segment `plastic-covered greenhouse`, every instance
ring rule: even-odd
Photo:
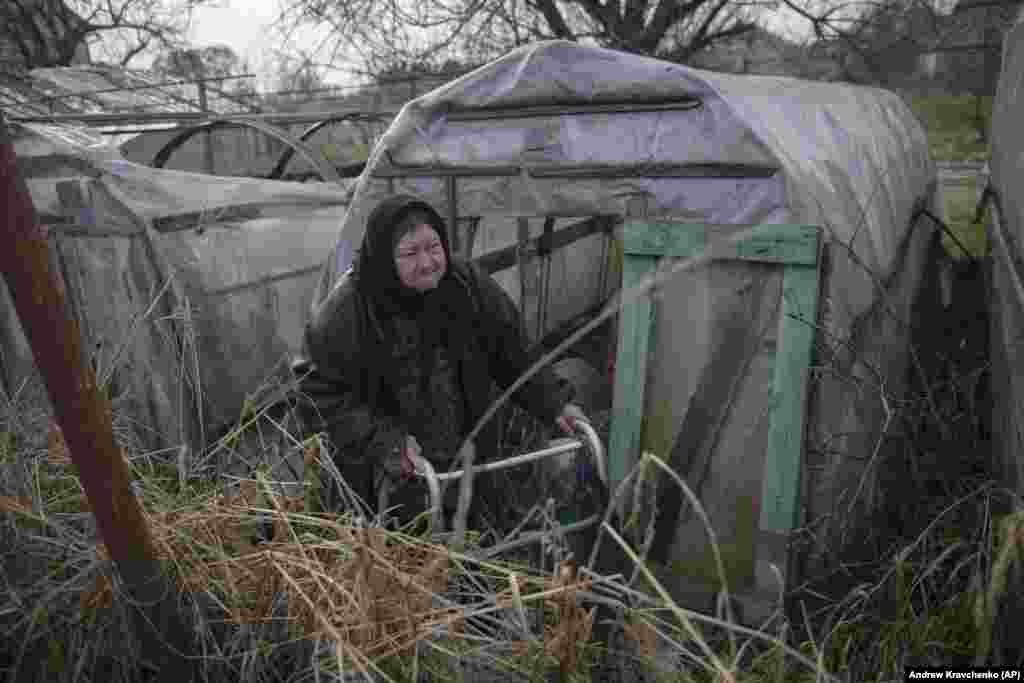
[[[995,454],[1003,466],[1009,484],[1018,488],[1024,480],[1024,367],[1020,340],[1024,330],[1024,200],[1020,193],[1024,183],[1024,138],[1020,131],[1020,118],[1024,110],[1021,101],[1021,90],[1024,85],[1024,12],[1005,37],[1002,68],[992,114],[992,147],[989,204],[992,208],[988,229],[988,242],[992,251],[991,350],[994,406],[993,429]]]
[[[77,320],[92,364],[121,414],[134,419],[133,430],[147,450],[190,444],[198,453],[219,428],[237,423],[245,399],[254,395],[276,366],[282,377],[289,377],[288,361],[299,349],[304,318],[324,256],[335,243],[349,194],[347,183],[300,183],[221,177],[151,168],[128,162],[99,137],[82,128],[41,124],[11,127],[19,171],[26,180],[39,218],[47,230],[52,266],[62,277],[70,314]],[[32,356],[5,285],[0,284],[3,382],[7,396],[21,396],[24,386],[35,387]]]
[[[909,343],[907,323],[924,276],[935,228],[917,216],[936,205],[936,176],[923,129],[898,96],[882,90],[781,78],[726,76],[614,51],[558,41],[524,47],[406,105],[378,145],[355,189],[337,247],[326,266],[315,299],[320,300],[350,263],[370,209],[395,191],[420,195],[448,217],[454,247],[484,264],[518,301],[536,338],[602,306],[615,291],[701,255],[620,312],[610,457],[612,483],[620,481],[644,450],[666,459],[698,494],[717,533],[731,590],[748,606],[750,620],[775,604],[781,574],[789,584],[827,564],[830,544],[849,522],[868,519],[883,494],[872,475],[891,405],[905,385]],[[661,517],[652,555],[659,573],[689,606],[708,608],[718,586],[704,527],[665,488],[658,498]]]

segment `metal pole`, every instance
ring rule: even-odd
[[[209,112],[206,83],[203,79],[205,75],[205,66],[201,57],[198,52],[192,50],[191,55],[195,71],[198,77],[197,81],[199,105],[202,112]],[[203,147],[204,167],[207,174],[213,175],[215,171],[215,164],[213,144],[213,132],[210,128],[203,132]]]
[[[11,123],[40,123],[51,125],[79,123],[88,126],[101,126],[202,123],[212,118],[229,121],[244,121],[259,120],[275,123],[279,125],[292,124],[313,124],[332,117],[348,117],[355,122],[380,121],[394,116],[397,112],[385,111],[368,111],[351,109],[316,112],[290,113],[272,113],[216,114],[195,111],[183,112],[137,112],[94,114],[68,114],[17,116],[7,117]],[[191,106],[195,106],[195,100],[184,100]]]
[[[450,247],[454,254],[468,259],[471,255],[462,253],[462,243],[458,220],[457,191],[456,178],[452,177],[447,180],[446,186],[448,203],[448,226]]]
[[[186,80],[168,81],[156,83],[150,83],[99,89],[89,91],[71,92],[43,97],[36,100],[29,100],[21,103],[26,105],[37,104],[50,104],[52,110],[52,104],[58,101],[77,97],[82,98],[100,94],[119,93],[179,86],[197,83],[197,79]],[[218,82],[256,77],[254,73],[224,76],[202,78],[204,82]]]
[[[26,183],[17,173],[14,150],[2,111],[0,114],[0,237],[6,242],[0,252],[0,266],[48,393],[53,409],[97,522],[98,532],[124,583],[131,602],[144,657],[160,668],[160,680],[183,682],[192,680],[186,653],[190,637],[178,605],[178,590],[163,574],[147,521],[130,485],[126,463],[114,440],[109,402],[99,394],[93,369],[82,361],[81,340],[77,324],[65,314],[63,285],[50,267],[46,236],[38,221]]]

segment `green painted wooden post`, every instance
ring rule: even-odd
[[[612,491],[622,481],[637,458],[640,440],[646,378],[647,351],[653,314],[653,308],[650,296],[646,294],[620,311],[613,403],[615,414],[609,439],[608,462],[608,476]],[[624,254],[622,291],[626,292],[643,281],[656,265],[656,258]]]
[[[751,225],[752,234],[735,242],[715,245],[711,258],[743,260],[779,264],[784,268],[778,349],[776,353],[771,395],[770,420],[759,526],[763,533],[788,535],[797,524],[806,406],[806,374],[810,363],[819,284],[819,227],[804,225]],[[654,309],[647,294],[621,310],[615,380],[614,407],[609,454],[609,478],[614,486],[621,481],[639,455],[648,346]],[[715,226],[659,221],[627,221],[623,229],[624,264],[623,292],[638,283],[656,267],[657,259],[664,256],[687,258],[703,255]],[[737,226],[727,226],[726,230],[735,231]]]
[[[768,442],[761,500],[760,528],[764,531],[788,535],[798,524],[799,487],[806,413],[807,379],[815,330],[818,293],[818,268],[814,265],[786,264],[784,274],[777,349],[774,364],[770,403]]]

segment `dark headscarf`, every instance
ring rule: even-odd
[[[380,203],[368,217],[365,235],[355,263],[356,287],[371,308],[371,313],[380,324],[384,335],[394,333],[393,319],[400,315],[416,321],[421,335],[421,358],[425,382],[431,374],[435,346],[444,345],[457,357],[473,328],[473,301],[465,284],[455,275],[445,222],[437,211],[427,203],[410,195],[396,195]],[[446,270],[437,287],[427,292],[419,292],[401,285],[395,263],[395,247],[409,225],[405,219],[414,214],[423,217],[438,233],[446,258]],[[389,348],[388,344],[369,343],[371,355],[375,352],[386,353]],[[374,368],[386,368],[391,360],[386,357],[373,357]]]
[[[357,287],[362,295],[374,305],[375,311],[380,317],[387,318],[399,313],[416,314],[425,304],[429,294],[435,293],[449,277],[451,256],[447,233],[443,219],[430,205],[409,195],[396,195],[382,202],[370,213],[361,247],[356,258],[355,270]],[[425,218],[439,235],[449,267],[437,288],[431,292],[423,293],[408,289],[400,282],[395,263],[394,250],[402,236],[400,229],[408,228],[405,219],[414,213]]]

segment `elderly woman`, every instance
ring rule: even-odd
[[[497,395],[494,387],[507,388],[531,365],[522,320],[514,303],[495,281],[473,264],[452,257],[443,219],[431,206],[411,196],[395,196],[384,201],[371,212],[354,268],[344,275],[315,312],[305,334],[305,360],[296,366],[302,390],[315,404],[312,430],[326,432],[335,449],[334,461],[347,484],[365,501],[374,505],[383,476],[400,486],[412,471],[410,455],[423,455],[440,470],[448,469],[461,443]],[[570,402],[573,389],[545,367],[513,394],[513,401],[538,418],[570,434],[576,419],[585,419],[581,410]],[[492,420],[476,438],[478,461],[497,450],[497,431]],[[474,499],[487,498],[487,484],[483,480]]]

